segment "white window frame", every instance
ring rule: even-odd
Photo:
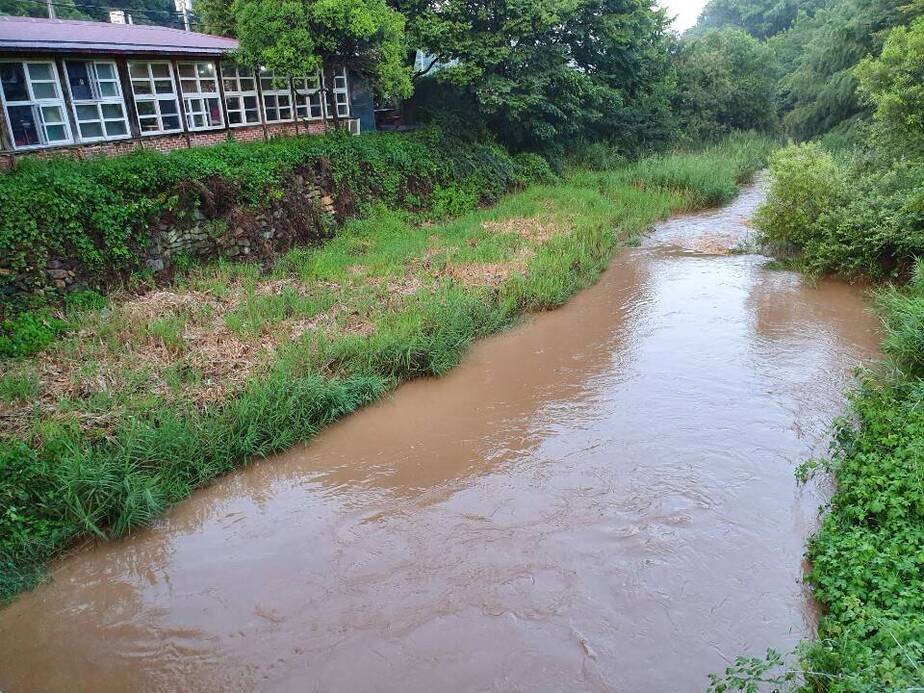
[[[261,67],[258,72],[262,94],[261,104],[264,122],[268,124],[291,122],[295,119],[295,106],[288,78],[277,78],[272,71],[266,69]],[[267,101],[268,96],[273,97],[277,99],[275,110],[282,110],[278,105],[278,98],[284,96],[288,98],[288,109],[291,117],[271,120],[268,116]],[[274,80],[285,79],[287,87],[283,89],[274,87]],[[271,86],[270,90],[264,87],[264,79]]]
[[[172,62],[163,60],[141,60],[128,62],[129,76],[131,82],[137,120],[141,136],[156,136],[183,132],[183,115],[178,98],[176,82]],[[168,100],[166,93],[157,93],[155,83],[168,78],[154,78],[151,68],[154,65],[167,65],[172,91],[170,95],[176,107],[176,113],[167,113],[166,117],[177,116],[178,127],[174,129],[163,129],[164,115],[161,110],[160,102]],[[141,122],[142,117],[149,118],[153,116],[147,115],[142,116],[138,109],[139,102],[153,102],[159,129],[145,131]],[[136,90],[136,83],[147,81],[151,88],[151,94],[138,94]],[[146,65],[147,77],[135,77],[132,73],[133,65]]]
[[[346,67],[340,67],[334,76],[334,87],[328,91],[337,109],[339,119],[348,119],[351,117],[348,74]],[[328,98],[324,98],[324,110],[326,119],[331,119],[330,106],[328,102]],[[338,80],[342,80],[342,86],[338,86]],[[321,82],[326,85],[326,78]]]
[[[263,111],[260,97],[257,87],[259,76],[258,71],[252,68],[223,63],[220,67],[221,76],[225,95],[225,110],[229,127],[233,128],[260,125],[263,121]],[[244,104],[245,98],[254,98],[257,119],[252,121],[247,120],[246,114],[248,110]],[[241,116],[241,123],[233,123],[230,116],[232,112],[239,112]],[[253,84],[253,89],[242,89],[241,84],[242,80],[251,80]],[[237,99],[239,106],[232,108],[231,99]],[[241,69],[250,70],[250,75],[240,75]],[[230,83],[233,87],[228,89]]]
[[[302,121],[319,121],[325,118],[326,112],[322,88],[323,82],[323,74],[319,71],[312,77],[308,76],[293,78],[292,83],[293,99],[295,106],[295,113],[297,118]],[[316,108],[318,112],[315,116],[312,112]],[[313,82],[317,86],[307,86]],[[301,83],[301,88],[297,85]]]
[[[76,135],[78,140],[82,143],[89,143],[101,141],[112,141],[131,138],[132,135],[122,92],[117,64],[113,61],[107,60],[83,59],[67,59],[65,63],[65,76],[72,103],[72,111],[77,130]],[[78,63],[76,62],[89,63],[88,74],[91,80],[90,86],[93,95],[92,99],[78,99],[74,93],[67,70],[67,63]],[[80,126],[83,123],[98,122],[103,132],[103,136],[95,137],[87,137],[82,134]],[[105,123],[120,120],[124,123],[126,132],[122,135],[107,135]],[[87,107],[95,106],[98,117],[96,121],[81,121],[78,112],[78,107]],[[97,66],[106,64],[111,67],[115,76],[114,79],[101,80],[98,75]],[[121,118],[107,118],[103,112],[103,105],[118,105],[121,110]],[[100,82],[112,82],[116,89],[116,96],[103,96],[100,89]]]
[[[67,114],[67,108],[64,100],[62,84],[56,63],[48,60],[2,60],[0,63],[18,64],[22,66],[29,100],[8,101],[3,88],[0,84],[0,103],[2,103],[11,144],[15,150],[20,151],[68,145],[75,143]],[[16,145],[9,111],[9,107],[31,107],[40,141],[37,145]],[[51,67],[54,80],[32,80],[29,65],[47,65]],[[57,94],[55,98],[35,98],[33,83],[53,83]],[[67,138],[62,140],[48,141],[46,129],[48,125],[63,125]],[[45,123],[43,108],[59,107],[62,117],[62,122]]]
[[[184,101],[184,109],[187,127],[191,131],[200,131],[224,128],[225,120],[224,109],[218,82],[220,74],[215,61],[209,60],[201,61],[185,61],[177,63],[177,67],[181,93]],[[210,124],[205,122],[211,115],[208,109],[208,103],[212,99],[218,104],[219,122]],[[200,66],[211,66],[212,76],[203,76],[200,72]],[[195,82],[195,91],[187,91],[187,82]],[[204,125],[194,125],[196,116],[202,116]],[[193,76],[183,74],[184,68],[192,68]],[[210,84],[214,87],[213,92],[203,88]]]

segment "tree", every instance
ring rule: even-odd
[[[701,34],[713,29],[732,28],[740,28],[756,38],[764,39],[774,36],[791,28],[800,14],[811,16],[818,10],[825,6],[827,0],[710,0],[704,8],[692,34]]]
[[[776,126],[775,93],[777,76],[772,53],[769,48],[740,29],[725,29],[712,31],[685,41],[677,55],[678,85],[674,104],[687,137],[693,140],[711,139],[735,129],[771,130]]]
[[[205,33],[223,36],[235,37],[234,16],[232,10],[232,0],[193,0],[193,13],[195,17],[196,29]]]
[[[920,18],[909,27],[897,27],[891,31],[878,58],[868,57],[861,62],[853,72],[859,82],[860,92],[875,108],[875,116],[890,139],[900,141],[904,145],[912,144],[919,152],[924,141],[924,18]]]
[[[310,75],[323,68],[328,91],[333,84],[337,67],[344,67],[368,78],[382,95],[406,97],[411,93],[410,67],[406,64],[407,49],[404,18],[382,0],[235,0],[232,7],[240,47],[238,60],[246,64],[265,66],[279,75]],[[339,124],[337,109],[333,108],[334,126]]]
[[[626,134],[625,145],[645,138],[640,133],[646,130],[664,136],[670,116],[662,87],[670,71],[666,15],[649,0],[393,0],[393,4],[409,18],[414,43],[444,67],[433,75],[439,83],[463,96],[456,100],[469,105],[469,118],[475,115],[501,137],[506,144],[521,149],[557,147],[583,137]]]

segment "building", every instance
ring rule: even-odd
[[[335,109],[354,133],[359,131],[359,118],[354,118],[351,100],[351,75],[339,70],[331,89],[322,91],[323,75],[279,76],[261,68],[234,65],[227,57],[239,45],[233,39],[155,26],[37,18],[1,16],[0,25],[0,156],[9,167],[18,157],[68,153],[78,156],[116,154],[146,147],[163,151],[217,143],[229,139],[252,141],[278,136],[323,132]]]

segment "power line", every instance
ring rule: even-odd
[[[80,11],[82,9],[119,10],[131,13],[146,14],[151,14],[155,13],[164,14],[174,17],[179,17],[179,13],[174,10],[153,8],[133,8],[85,4],[86,3],[68,3],[58,2],[54,0],[18,0],[19,2],[30,3],[44,7],[51,6],[57,8],[63,8]]]

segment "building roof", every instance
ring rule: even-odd
[[[94,53],[153,54],[174,55],[178,54],[219,55],[237,48],[237,41],[228,38],[158,26],[131,24],[116,24],[101,22],[27,17],[0,16],[0,52],[16,52],[41,51]]]

